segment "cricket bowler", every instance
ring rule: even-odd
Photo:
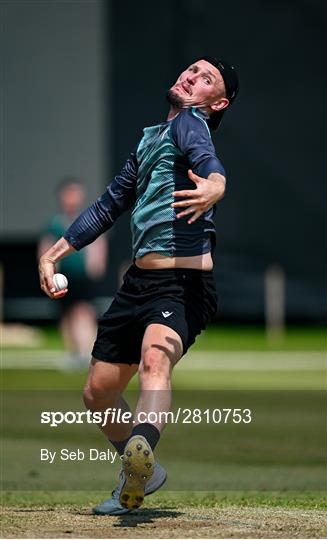
[[[112,226],[123,212],[131,208],[131,222],[133,261],[111,305],[98,323],[98,330],[84,392],[86,408],[94,412],[104,412],[108,409],[119,409],[124,413],[131,412],[122,395],[133,375],[138,373],[140,392],[136,407],[128,422],[117,422],[109,416],[100,428],[122,458],[122,467],[118,484],[111,496],[94,509],[95,514],[121,515],[139,507],[146,496],[158,490],[165,482],[167,474],[163,467],[155,462],[154,451],[165,425],[159,412],[171,410],[171,380],[173,368],[216,314],[217,302],[213,271],[213,253],[215,245],[214,205],[224,196],[226,175],[212,142],[211,131],[217,129],[226,110],[234,102],[238,89],[238,80],[235,68],[222,60],[204,55],[187,67],[166,94],[170,106],[167,119],[159,124],[144,128],[143,136],[122,169],[99,198],[76,219],[61,238],[40,258],[39,267],[41,289],[52,299],[60,298],[67,294],[67,289],[56,293],[52,279],[58,262],[64,257],[87,246]]]

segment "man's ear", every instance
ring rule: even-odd
[[[227,98],[223,97],[221,98],[210,105],[210,107],[213,112],[217,112],[224,109],[228,107],[229,103],[229,101]]]

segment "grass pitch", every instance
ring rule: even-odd
[[[242,494],[238,492],[223,493],[219,492],[200,493],[180,492],[164,492],[153,495],[144,507],[135,512],[121,517],[104,516],[95,516],[90,513],[90,504],[98,503],[98,494],[91,492],[48,492],[40,493],[18,493],[11,499],[6,497],[3,513],[3,536],[9,538],[183,538],[324,538],[326,534],[326,523],[323,496],[307,493],[305,497],[297,493],[257,493],[249,492]]]
[[[261,329],[222,329],[217,332],[213,327],[199,339],[192,356],[184,358],[174,375],[174,408],[220,408],[227,404],[237,408],[249,406],[253,409],[255,420],[251,425],[177,424],[168,426],[158,448],[157,457],[168,469],[169,479],[164,489],[148,498],[143,509],[123,517],[93,516],[90,509],[109,494],[116,481],[119,465],[89,462],[51,465],[39,462],[40,447],[85,449],[89,446],[105,449],[107,444],[95,426],[66,426],[53,430],[39,424],[39,410],[83,410],[80,394],[85,378],[85,372],[67,372],[54,369],[7,369],[3,371],[4,409],[2,424],[4,431],[3,457],[2,538],[64,538],[68,537],[95,538],[218,538],[222,537],[267,538],[322,538],[326,536],[325,503],[326,405],[324,392],[326,379],[326,350],[324,329],[306,329],[290,331],[281,344],[268,344]],[[50,332],[47,347],[60,352],[60,340],[54,332]],[[137,384],[135,380],[131,385],[130,400],[135,402]],[[257,355],[250,353],[247,357],[243,351],[256,351]]]

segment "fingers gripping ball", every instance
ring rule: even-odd
[[[56,290],[56,292],[58,292],[67,288],[68,286],[68,281],[65,275],[64,275],[60,273],[57,273],[53,275],[53,283]]]

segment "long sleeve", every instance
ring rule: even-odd
[[[77,251],[94,241],[95,239],[112,226],[122,213],[132,207],[136,199],[136,182],[138,167],[136,156],[133,151],[120,172],[107,187],[105,192],[88,208],[79,215],[79,216],[66,231],[64,237]]]
[[[175,120],[173,120],[171,130],[172,136],[175,143],[187,158],[194,173],[204,178],[208,178],[209,174],[216,172],[226,176],[225,170],[217,156],[206,121],[207,115],[198,109],[192,108],[186,110],[179,114]]]

